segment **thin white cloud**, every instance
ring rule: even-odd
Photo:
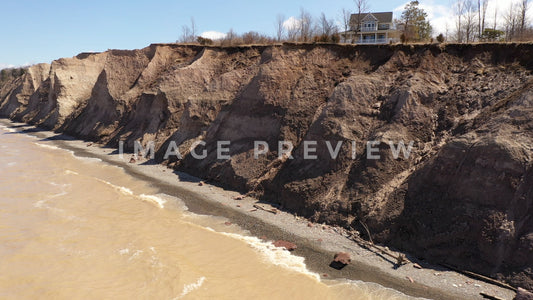
[[[8,64],[0,63],[0,69],[10,68],[14,68],[15,66],[16,65],[10,64]]]
[[[419,8],[423,9],[427,14],[430,22],[433,28],[433,34],[437,35],[441,33],[446,34],[446,28],[448,22],[448,30],[452,29],[451,25],[453,25],[453,11],[451,5],[448,6],[436,3],[432,0],[427,1],[420,1]],[[399,6],[394,9],[394,14],[395,18],[400,19],[401,15],[405,8],[405,6],[411,1],[406,1],[405,3]]]
[[[292,16],[283,22],[283,27],[287,30],[296,29],[300,27],[300,25],[301,21],[293,16]]]
[[[215,31],[208,31],[201,33],[201,37],[210,39],[215,40],[217,40],[222,39],[226,37],[226,33],[219,32]]]

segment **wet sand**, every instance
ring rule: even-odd
[[[23,130],[27,133],[45,139],[51,140],[59,147],[73,151],[78,156],[98,158],[107,163],[121,167],[129,174],[150,183],[162,193],[170,195],[179,195],[192,213],[220,216],[227,218],[233,223],[248,231],[254,236],[275,240],[282,239],[295,243],[298,247],[293,253],[304,258],[309,269],[319,274],[325,279],[350,279],[376,283],[399,291],[408,295],[436,299],[482,299],[481,292],[504,299],[513,299],[515,292],[469,278],[455,272],[421,262],[406,254],[411,261],[420,264],[424,269],[418,269],[409,264],[396,268],[394,262],[385,259],[379,254],[364,248],[338,233],[332,228],[316,224],[312,227],[308,226],[308,221],[283,211],[276,214],[261,210],[255,210],[253,206],[258,200],[247,197],[242,200],[233,200],[239,193],[209,184],[199,185],[199,179],[183,173],[174,172],[166,167],[144,159],[137,160],[134,164],[129,162],[131,155],[126,154],[122,157],[115,153],[117,149],[105,148],[95,144],[74,139],[70,137],[38,129],[19,123],[13,123],[1,118],[0,122],[7,126],[18,126],[17,130]],[[336,251],[350,252],[353,262],[341,270],[332,269],[329,265]]]

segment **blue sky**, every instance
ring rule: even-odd
[[[104,51],[108,49],[131,49],[142,48],[152,43],[174,42],[181,36],[182,25],[190,23],[190,18],[194,16],[198,34],[208,31],[227,32],[230,28],[239,33],[253,30],[274,36],[276,15],[281,13],[287,18],[298,15],[301,6],[315,16],[319,16],[322,11],[330,18],[339,19],[341,8],[355,9],[353,0],[280,0],[258,1],[231,0],[221,1],[164,1],[160,0],[150,1],[67,1],[48,0],[44,1],[7,0],[0,3],[0,39],[2,43],[0,50],[0,68],[51,61],[61,57],[70,57],[85,51]],[[451,0],[420,0],[421,4],[430,11],[430,17],[440,24],[444,20],[449,19]],[[405,0],[375,1],[369,0],[371,11],[395,11],[395,17],[399,17],[402,7],[409,1]]]

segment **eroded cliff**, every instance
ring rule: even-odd
[[[132,51],[112,50],[102,53],[84,54],[30,67],[26,74],[0,87],[0,115],[114,146],[123,141],[129,150],[137,140],[142,143],[155,142],[157,159],[177,169],[246,192],[316,221],[357,229],[364,223],[370,228],[373,239],[435,262],[444,262],[506,280],[513,284],[533,290],[533,172],[532,165],[533,137],[533,44],[512,44],[381,46],[305,45],[259,46],[224,48],[159,44]],[[415,141],[410,157],[393,157],[389,141]],[[217,159],[217,141],[230,141],[231,159]],[[378,141],[380,159],[368,160],[365,142]],[[173,140],[184,158],[162,160],[168,146]],[[278,141],[293,143],[292,159],[278,155]],[[304,141],[316,141],[316,159],[304,159]],[[254,141],[266,141],[270,151],[256,159],[254,155]],[[204,141],[194,152],[208,151],[205,159],[195,159],[190,152],[191,144]],[[341,142],[335,160],[329,153]],[[354,140],[357,152],[352,153]]]

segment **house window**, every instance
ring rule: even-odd
[[[391,27],[390,26],[389,24],[379,24],[379,27],[377,27],[381,30],[387,30]]]
[[[365,22],[364,24],[364,28],[367,30],[374,30],[376,26],[375,22]]]

